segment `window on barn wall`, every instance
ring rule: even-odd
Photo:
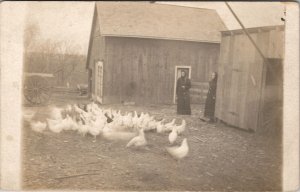
[[[274,58],[269,58],[267,61],[267,66],[268,64],[266,75],[266,86],[269,86],[278,85],[282,84],[283,80],[283,72],[282,59]]]

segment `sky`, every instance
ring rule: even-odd
[[[28,18],[31,22],[35,22],[39,25],[40,31],[40,39],[44,40],[49,39],[55,41],[68,41],[80,47],[78,51],[81,54],[87,54],[89,39],[91,29],[94,6],[94,2],[40,2],[28,2]],[[246,27],[254,27],[274,25],[283,25],[283,22],[279,19],[284,16],[284,5],[279,2],[230,2],[232,8]],[[220,16],[227,28],[231,30],[241,28],[227,7],[224,2],[172,2],[158,2],[160,3],[173,4],[177,6],[186,6],[202,8],[215,9]]]

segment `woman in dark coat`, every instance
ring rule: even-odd
[[[216,72],[215,72],[213,73],[212,74],[212,79],[209,83],[209,89],[207,95],[207,97],[205,105],[204,117],[209,118],[210,120],[210,122],[214,122],[215,116],[214,117],[215,111],[216,94],[217,84],[217,77],[218,77]]]
[[[185,70],[181,72],[181,76],[177,81],[176,91],[177,99],[177,114],[186,115],[191,115],[190,98],[189,89],[191,88],[191,84],[190,79],[189,80],[186,76]]]

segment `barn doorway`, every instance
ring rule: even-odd
[[[101,61],[97,61],[95,65],[95,89],[96,101],[100,102],[102,105],[103,101],[103,62]]]
[[[181,72],[184,71],[185,71],[187,76],[188,76],[189,79],[191,79],[191,66],[175,66],[175,73],[174,88],[173,99],[173,103],[176,104],[176,89],[178,77],[179,79],[181,76]]]

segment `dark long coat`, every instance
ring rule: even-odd
[[[177,99],[177,114],[186,115],[191,115],[190,99],[190,95],[189,90],[191,87],[191,83],[190,79],[182,77],[180,77],[177,81],[176,91]]]
[[[204,116],[211,119],[214,119],[215,109],[216,98],[217,82],[217,78],[215,78],[209,82],[209,89],[207,95],[206,104],[205,102],[205,107]]]

